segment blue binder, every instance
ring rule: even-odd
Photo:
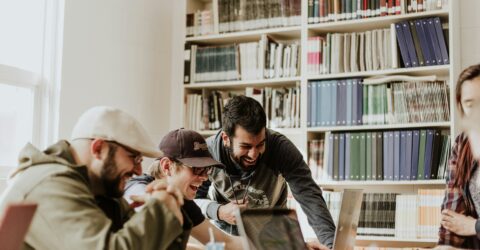
[[[316,81],[312,89],[312,91],[314,91],[316,98],[315,100],[312,100],[312,104],[316,106],[314,110],[314,115],[311,116],[315,117],[313,124],[318,127],[319,126],[324,126],[325,117],[328,115],[329,109],[325,107],[330,107],[324,104],[326,95],[324,94],[326,90],[326,86],[325,82],[321,81]]]
[[[394,167],[393,172],[394,170],[394,175],[393,179],[395,180],[399,180],[400,174],[400,153],[401,149],[400,142],[400,131],[395,131],[393,132],[394,136],[393,156],[394,162]]]
[[[312,87],[313,83],[311,82],[310,81],[307,85],[307,127],[311,127],[312,117],[312,103],[313,99],[312,94]]]
[[[418,166],[419,151],[420,137],[420,133],[418,130],[414,130],[416,131],[413,131],[412,148],[411,168],[411,180],[417,180]]]
[[[415,49],[415,44],[414,44],[412,35],[410,30],[410,26],[408,22],[406,21],[402,22],[401,23],[404,37],[411,64],[412,67],[418,67],[419,65],[418,58]]]
[[[388,180],[388,169],[389,161],[388,154],[389,150],[388,135],[389,132],[385,132],[387,131],[383,132],[383,165],[383,180]]]
[[[352,92],[353,88],[352,79],[346,79],[346,97],[344,101],[345,102],[346,102],[346,126],[351,126],[352,124],[353,119],[352,110],[352,103],[353,99]]]
[[[415,24],[417,35],[420,41],[420,44],[423,55],[424,55],[425,65],[429,66],[432,65],[436,65],[436,62],[435,57],[433,54],[432,48],[430,47],[431,41],[427,40],[427,36],[425,32],[422,24],[422,20],[415,20]]]
[[[395,25],[397,41],[398,45],[400,49],[402,59],[405,67],[407,68],[412,66],[407,47],[403,30],[402,25],[401,23],[396,23]]]
[[[427,41],[429,41],[430,46],[431,46],[436,63],[436,65],[440,65],[444,63],[443,62],[440,49],[436,35],[436,33],[433,22],[433,19],[429,18],[427,19],[423,19],[422,22],[423,27],[427,37]]]
[[[334,107],[332,103],[332,99],[330,95],[331,90],[331,85],[330,81],[322,81],[323,88],[321,90],[321,100],[317,100],[318,105],[321,105],[322,111],[322,119],[323,120],[319,121],[319,126],[330,126],[330,119],[332,111],[332,107],[333,109]]]
[[[438,41],[440,48],[443,64],[449,64],[449,59],[448,50],[446,44],[446,43],[443,32],[442,25],[441,21],[439,17],[434,17],[436,18],[433,18],[435,29]]]
[[[400,166],[399,175],[399,180],[406,180],[407,178],[407,173],[406,168],[407,166],[406,161],[407,163],[406,152],[406,148],[407,142],[406,144],[407,136],[407,131],[401,131],[400,134],[400,153],[399,151],[400,157],[399,156],[400,161],[399,168]]]
[[[405,179],[407,180],[411,180],[412,173],[411,175],[412,169],[412,154],[413,132],[411,131],[407,131],[406,138],[406,143],[405,150],[406,148],[405,155]]]

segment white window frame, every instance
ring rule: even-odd
[[[43,149],[58,139],[58,126],[61,73],[63,42],[63,34],[64,0],[46,0],[44,8],[45,13],[44,26],[42,56],[42,65],[40,74],[8,65],[0,64],[0,83],[13,86],[31,89],[34,95],[33,119],[32,144]],[[0,166],[0,168],[13,168],[17,166]],[[6,178],[6,176],[0,176],[0,180]]]

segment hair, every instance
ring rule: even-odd
[[[166,173],[163,170],[160,163],[161,157],[160,159],[156,159],[149,167],[147,171],[148,173],[156,179],[161,179],[166,177]],[[183,166],[183,164],[175,159],[169,158],[170,162],[171,160],[171,165],[172,169],[174,172],[178,172]]]
[[[463,83],[467,81],[470,81],[480,76],[480,64],[476,64],[476,65],[469,66],[469,67],[463,70],[460,74],[456,84],[456,91],[455,89],[456,95],[456,104],[461,116],[465,116],[464,110],[461,103],[461,94]]]
[[[109,148],[109,152],[108,153],[107,158],[111,158],[113,159],[115,155],[116,151],[117,153],[118,146],[117,144],[110,142],[107,141],[107,144]]]
[[[472,170],[474,163],[474,159],[472,153],[471,148],[468,137],[466,137],[465,140],[460,141],[458,156],[456,166],[457,164],[454,181],[454,186],[459,188],[463,188],[468,182],[473,174]],[[480,64],[476,64],[468,67],[461,72],[457,81],[456,86],[456,105],[461,117],[466,116],[461,102],[462,98],[461,94],[463,85],[466,81],[470,81],[480,76]]]
[[[264,110],[262,106],[255,99],[241,95],[233,97],[225,106],[223,111],[222,120],[223,123],[222,126],[223,131],[231,138],[234,136],[235,132],[236,126],[240,126],[250,133],[256,135],[260,133],[266,126],[266,115]]]
[[[118,176],[112,179],[110,178],[114,177],[118,167],[117,166],[114,159],[118,148],[118,145],[111,142],[107,142],[108,148],[109,148],[107,156],[103,164],[104,164],[101,170],[101,177],[100,177],[103,187],[106,196],[118,198],[123,196],[123,189],[121,190],[118,189],[121,178]]]

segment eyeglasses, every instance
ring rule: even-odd
[[[213,166],[210,166],[206,167],[193,167],[191,168],[194,175],[200,176],[205,175],[209,175],[211,174],[213,170]]]
[[[192,173],[195,175],[199,176],[206,175],[210,175],[213,171],[213,166],[203,167],[198,167],[188,166],[178,160],[174,158],[169,158],[171,161],[182,166],[188,167],[188,168],[192,169]]]
[[[132,159],[134,164],[136,165],[140,165],[143,160],[143,156],[140,154],[131,154],[131,153],[130,151],[128,157]]]
[[[114,144],[122,148],[128,153],[128,157],[131,158],[134,164],[135,165],[139,165],[143,161],[143,157],[140,152],[138,152],[126,146],[114,141],[108,141],[106,142]]]

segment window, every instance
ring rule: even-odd
[[[43,148],[57,139],[58,124],[57,120],[61,57],[63,21],[63,1],[53,0],[16,0],[14,1],[0,1],[0,32],[2,39],[0,39],[0,179],[4,179],[9,171],[17,165],[18,154],[25,144],[29,142],[38,147]]]

